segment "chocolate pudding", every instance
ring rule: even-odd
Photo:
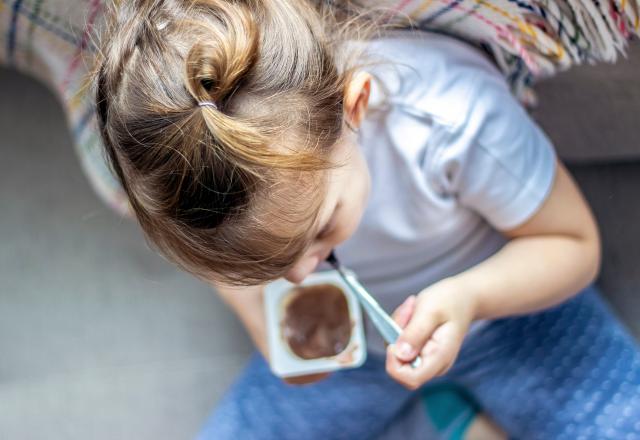
[[[333,284],[321,284],[317,285],[294,287],[285,298],[284,318],[281,323],[282,335],[294,354],[303,359],[312,359],[335,356],[345,350],[351,338],[352,323],[350,317],[347,300],[342,290]]]

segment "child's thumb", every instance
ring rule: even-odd
[[[410,319],[409,323],[404,327],[403,331],[394,345],[394,352],[397,358],[404,362],[410,362],[418,355],[440,323],[435,316],[428,314],[420,314],[418,319]]]
[[[415,308],[416,296],[412,295],[407,297],[403,303],[393,312],[392,317],[397,324],[402,328],[406,326],[410,320]]]

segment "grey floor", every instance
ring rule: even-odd
[[[191,438],[250,352],[250,345],[237,321],[207,286],[177,271],[149,250],[136,226],[115,216],[94,196],[80,170],[59,104],[41,85],[12,71],[0,70],[0,440],[59,439],[119,439],[154,440]],[[573,166],[603,227],[606,256],[601,282],[612,302],[636,335],[640,335],[640,297],[637,293],[640,277],[636,266],[640,257],[637,192],[640,187],[640,164],[630,161],[620,164]],[[634,110],[633,117],[591,123],[598,108],[586,108],[580,91],[568,97],[565,76],[540,88],[549,95],[540,109],[553,138],[566,146],[568,156],[577,155],[591,141],[590,151],[602,151],[601,145],[626,146],[615,155],[617,159],[633,157],[637,142],[638,80],[624,75],[615,81],[621,89],[635,94],[619,94],[620,111]],[[560,119],[574,121],[574,111],[586,118],[585,128],[566,133]],[[583,74],[599,82],[598,71],[585,69]]]
[[[238,323],[209,287],[174,269],[148,249],[135,224],[120,219],[101,204],[90,190],[75,158],[59,104],[41,85],[9,71],[0,70],[0,439],[96,439],[190,439],[250,351],[250,345]]]

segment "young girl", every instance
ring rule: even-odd
[[[105,150],[136,216],[150,240],[177,265],[213,284],[246,326],[258,351],[201,432],[201,439],[300,438],[308,439],[433,438],[441,430],[436,412],[443,408],[422,397],[423,386],[463,385],[512,438],[591,438],[640,439],[640,355],[633,341],[591,286],[599,265],[600,243],[593,217],[570,176],[556,158],[551,143],[510,94],[499,73],[486,58],[458,41],[435,34],[392,31],[366,42],[356,42],[338,12],[300,0],[193,1],[128,1],[112,11],[108,37],[104,39],[95,76],[97,114]],[[324,377],[307,377],[304,388],[286,384],[269,372],[261,296],[264,284],[281,276],[298,283],[318,268],[332,249],[405,329],[396,345],[385,348],[372,329],[368,331],[370,353],[365,366]],[[455,439],[468,425],[463,421],[444,434]],[[425,360],[417,370],[408,365],[419,354]]]

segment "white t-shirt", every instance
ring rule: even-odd
[[[551,142],[511,94],[501,74],[481,52],[465,43],[440,34],[404,31],[367,43],[367,50],[392,62],[365,69],[380,79],[388,90],[387,107],[369,112],[360,129],[359,143],[364,152],[372,178],[371,194],[361,223],[355,233],[335,251],[346,266],[355,271],[361,281],[388,312],[392,312],[408,295],[417,293],[438,280],[461,272],[489,257],[502,247],[507,240],[496,230],[512,228],[525,222],[539,209],[551,190],[554,178],[555,153]],[[384,345],[369,323],[367,330],[370,349],[380,350]],[[380,86],[374,80],[370,105],[375,106],[384,100]]]

